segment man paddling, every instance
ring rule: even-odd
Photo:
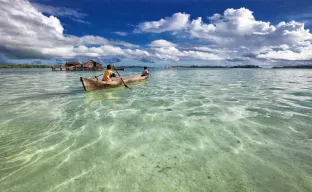
[[[93,70],[96,70],[96,62],[92,60],[91,59],[93,66]]]
[[[113,67],[109,64],[108,66],[107,64],[107,68],[104,72],[104,74],[102,80],[103,81],[112,81],[111,77],[112,79],[112,77],[116,77],[115,73],[111,70],[112,68]]]
[[[144,70],[142,71],[142,75],[140,76],[150,76],[150,73],[148,71],[146,66],[144,66]]]

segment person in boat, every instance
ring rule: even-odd
[[[144,70],[142,71],[142,75],[140,76],[150,76],[150,73],[148,71],[146,66],[144,66]]]
[[[96,70],[96,62],[92,60],[91,59],[93,66],[93,70]]]
[[[112,71],[112,65],[108,64],[110,65],[107,65],[107,69],[104,71],[104,75],[103,76],[102,81],[113,81],[112,78],[112,77],[116,77],[115,73]]]

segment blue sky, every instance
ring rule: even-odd
[[[65,33],[81,36],[90,34],[112,38],[119,39],[137,44],[144,45],[148,44],[151,40],[163,39],[176,40],[175,37],[167,34],[149,34],[139,35],[130,33],[134,30],[136,25],[142,22],[158,20],[178,12],[184,12],[190,14],[192,18],[211,16],[216,13],[223,13],[225,9],[232,8],[237,9],[244,7],[249,9],[254,12],[255,17],[259,20],[268,21],[274,24],[284,21],[292,21],[290,20],[305,21],[307,24],[307,28],[312,28],[312,2],[308,0],[301,0],[297,1],[291,0],[194,0],[138,0],[106,0],[102,1],[96,0],[44,0],[42,1],[33,1],[40,3],[58,7],[66,7],[77,10],[78,12],[86,14],[84,21],[90,22],[90,24],[83,24],[75,21],[67,17],[60,17],[60,19],[65,26]],[[130,34],[126,36],[119,36],[113,32],[126,32]],[[310,24],[306,22],[310,20]]]
[[[205,64],[209,65],[218,64],[230,65],[243,64],[271,65],[309,63],[312,58],[310,52],[312,48],[312,35],[308,29],[312,29],[312,2],[308,0],[261,0],[179,0],[119,0],[33,0],[29,1],[17,0],[0,0],[0,15],[1,36],[0,41],[0,61],[8,63],[44,63],[51,64],[57,61],[76,60],[81,61],[91,59],[102,61],[117,57],[128,64],[141,64],[145,62],[149,65],[187,64],[191,62],[201,65]],[[26,31],[22,33],[12,33],[12,31]]]

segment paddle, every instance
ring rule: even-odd
[[[125,87],[130,89],[131,88],[127,86],[121,77],[119,73],[113,64],[113,67],[116,72],[121,80]]]
[[[103,75],[104,74],[100,74],[100,75],[92,77],[95,78],[98,80],[98,77]]]

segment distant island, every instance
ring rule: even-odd
[[[247,65],[227,66],[204,66],[192,65],[190,66],[169,66],[164,68],[169,69],[171,68],[176,69],[180,69],[199,68],[262,68],[256,65]],[[0,68],[52,68],[52,65],[48,65],[28,64],[0,64]],[[271,68],[276,69],[285,69],[292,68],[308,69],[312,69],[312,65],[297,65],[295,66],[276,66]],[[119,65],[121,66],[116,66],[117,71],[118,70],[122,70],[134,68],[142,68],[145,66],[135,66],[137,65],[129,66],[125,66]],[[156,68],[150,66],[147,68]]]
[[[170,66],[165,68],[261,68],[261,67],[254,65],[246,65],[230,66],[202,66],[193,65],[189,66]]]
[[[25,64],[0,64],[0,68],[51,68],[51,66],[49,65],[41,65]]]
[[[312,69],[312,65],[298,65],[294,66],[288,66],[274,67],[271,68],[283,68],[285,69],[286,68],[295,68],[308,69]]]
[[[53,65],[43,65],[27,64],[0,64],[0,68],[52,68]],[[142,68],[145,66],[116,66],[117,71],[118,70],[122,70],[132,68]],[[155,68],[153,67],[147,67],[150,68]]]
[[[145,66],[123,66],[121,65],[116,67],[117,69],[120,68],[142,68]],[[149,66],[148,68],[155,68],[150,66]]]

